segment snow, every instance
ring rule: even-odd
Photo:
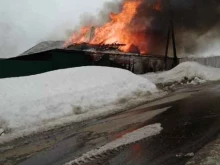
[[[63,41],[43,41],[45,42],[41,42],[35,46],[30,49],[26,51],[20,55],[18,56],[22,56],[32,54],[43,52],[55,49],[62,49],[65,42]]]
[[[47,124],[51,127],[55,124],[62,124],[66,122],[78,122],[89,118],[93,118],[105,113],[105,115],[136,106],[147,99],[151,99],[152,94],[158,91],[155,85],[146,79],[139,76],[135,75],[128,71],[120,69],[104,67],[96,67],[91,66],[87,67],[82,67],[60,70],[32,76],[2,79],[0,81],[0,98],[1,102],[0,109],[0,129],[3,129],[6,134],[27,132],[32,129],[34,131],[34,127],[43,127]]]
[[[220,80],[220,70],[219,68],[215,68],[209,67],[199,64],[195,62],[185,62],[180,64],[172,70],[158,73],[153,73],[142,75],[144,77],[156,84],[163,84],[176,82],[180,82],[186,80],[184,79],[191,80],[195,80],[190,83],[194,84],[201,83],[208,81],[215,81]]]
[[[120,138],[105,145],[97,149],[92,150],[84,154],[80,157],[72,161],[65,164],[65,165],[82,164],[84,164],[81,162],[89,163],[86,161],[92,161],[95,157],[99,158],[104,155],[106,155],[107,152],[111,152],[113,151],[134,143],[152,136],[159,135],[162,130],[161,124],[158,123],[158,124],[149,125],[141,128],[130,133],[126,134]]]
[[[1,135],[5,132],[4,131],[1,127],[0,131],[0,135]]]
[[[186,165],[219,165],[220,163],[220,139],[218,136],[218,138],[211,142],[205,146],[195,154],[193,158],[186,163]]]
[[[186,154],[182,153],[176,154],[177,159],[178,158],[189,157],[194,157],[195,155],[193,152],[192,153],[188,153]]]

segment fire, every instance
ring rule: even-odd
[[[124,0],[124,2],[123,7],[121,12],[117,14],[111,13],[110,16],[110,21],[104,25],[100,27],[95,28],[93,37],[91,37],[91,32],[92,26],[84,27],[77,33],[74,33],[67,43],[66,42],[66,46],[69,45],[77,43],[77,44],[85,42],[87,43],[94,44],[109,44],[116,43],[125,44],[127,45],[123,47],[122,46],[121,51],[128,52],[138,51],[141,53],[147,53],[147,48],[148,44],[147,35],[146,30],[147,32],[147,27],[141,27],[135,24],[133,20],[137,13],[138,8],[141,4],[143,0]],[[161,6],[158,0],[156,4],[153,8],[155,10],[161,10]]]

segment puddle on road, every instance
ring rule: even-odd
[[[129,125],[146,122],[148,120],[164,112],[170,108],[171,107],[165,107],[165,108],[149,111],[136,114],[135,115],[133,114],[128,113],[113,117],[99,124],[88,127],[83,130],[84,131],[88,131],[96,133],[100,133],[104,132],[107,133],[111,133],[120,130],[125,127]]]

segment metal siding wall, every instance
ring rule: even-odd
[[[22,56],[10,59],[4,60],[0,60],[0,78],[15,77],[32,75],[54,70],[74,67],[87,66],[95,65],[102,66],[107,66],[121,68],[126,68],[131,71],[131,63],[132,65],[132,71],[137,74],[143,74],[149,72],[155,72],[164,70],[164,59],[162,56],[161,58],[142,56],[126,56],[104,55],[100,61],[93,63],[91,57],[83,51],[57,50],[53,50],[26,56]],[[167,68],[168,70],[173,68],[173,59],[168,58],[167,61]]]
[[[41,73],[49,71],[53,70],[52,69],[52,63],[49,61],[33,61],[9,60],[0,60],[0,78],[16,77],[32,75]]]
[[[89,56],[83,53],[73,52],[68,52],[62,51],[64,52],[58,51],[57,51],[53,52],[52,60],[53,62],[53,69],[58,69],[74,67],[85,66],[92,65],[92,61],[91,61]]]
[[[45,60],[39,60],[37,55],[42,55],[41,53],[32,55],[26,59],[26,57],[21,57],[10,59],[4,60],[0,60],[0,78],[18,77],[31,75],[38,74],[54,70],[67,68],[83,66],[92,65],[92,61],[91,61],[89,56],[83,53],[81,53],[81,54],[77,52],[52,50],[53,51],[43,52],[43,54],[50,55],[50,58]],[[31,58],[33,60],[28,60]]]

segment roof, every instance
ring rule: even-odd
[[[44,41],[46,42],[42,42],[33,47],[21,54],[18,56],[22,56],[31,54],[38,53],[54,49],[59,49],[63,48],[64,42],[65,41]]]

